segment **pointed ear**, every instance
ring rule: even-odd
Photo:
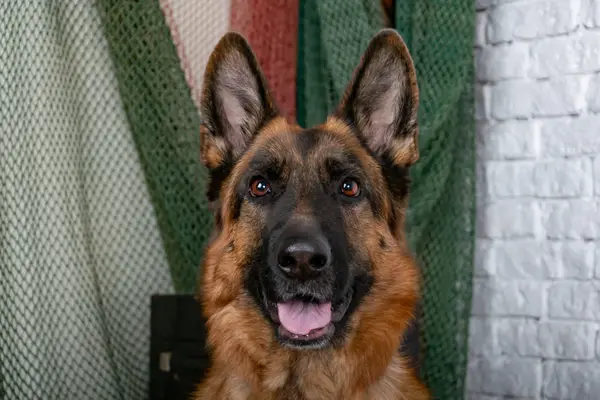
[[[224,35],[213,50],[205,70],[201,104],[201,151],[203,162],[211,170],[236,161],[247,148],[260,128],[279,113],[271,97],[263,74],[256,58],[247,41],[239,33],[231,32]]]
[[[408,166],[417,161],[419,156],[417,141],[418,129],[417,121],[418,89],[413,61],[405,44],[398,33],[391,29],[383,29],[372,39],[345,92],[340,105],[336,111],[336,115],[355,127],[362,143],[378,156],[385,157],[398,166]]]

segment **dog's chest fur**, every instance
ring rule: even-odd
[[[289,368],[280,370],[276,376],[270,376],[263,381],[263,385],[268,388],[261,393],[253,392],[249,385],[241,378],[231,375],[223,383],[221,392],[227,399],[236,400],[319,400],[324,399],[367,400],[426,399],[425,393],[419,383],[413,380],[400,357],[394,357],[383,376],[376,382],[364,390],[357,390],[347,377],[340,374],[341,370],[335,371],[329,370],[331,365],[310,371],[306,369],[317,365],[300,361]]]

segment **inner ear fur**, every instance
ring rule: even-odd
[[[419,157],[417,137],[418,133],[417,115],[419,96],[415,68],[407,47],[398,33],[392,29],[383,29],[371,40],[345,91],[341,101],[334,115],[354,127],[362,142],[370,151],[378,156],[386,158],[395,165],[406,167],[416,162]]]
[[[211,170],[233,163],[244,153],[262,126],[267,122],[278,115],[278,110],[269,91],[267,83],[256,57],[244,37],[237,33],[231,31],[222,37],[211,54],[205,71],[201,102],[201,154],[204,164]]]

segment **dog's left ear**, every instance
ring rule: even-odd
[[[248,147],[259,130],[263,125],[278,114],[277,108],[269,92],[266,81],[256,58],[247,41],[239,33],[231,32],[224,35],[215,47],[208,61],[204,76],[204,84],[202,92],[201,109],[202,124],[201,129],[201,154],[204,164],[211,170],[233,164]]]
[[[406,46],[398,33],[391,29],[383,29],[371,40],[352,78],[336,111],[336,116],[354,126],[363,143],[378,156],[389,158],[389,161],[399,166],[409,166],[419,159],[417,140],[418,131],[417,118],[418,100],[419,96],[415,70],[412,59]]]

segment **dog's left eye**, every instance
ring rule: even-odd
[[[266,195],[271,192],[271,187],[269,183],[266,179],[261,177],[257,177],[252,180],[250,184],[249,191],[250,195],[254,197],[261,197]]]
[[[352,179],[346,179],[341,183],[340,187],[340,191],[344,196],[351,197],[358,197],[360,194],[360,187],[358,183],[354,180]]]

